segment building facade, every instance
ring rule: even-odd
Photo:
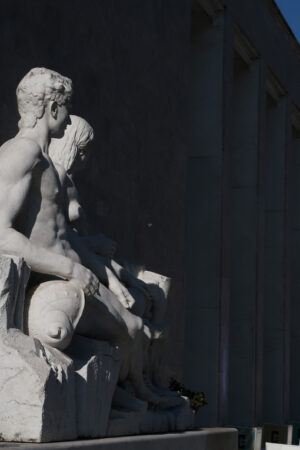
[[[205,392],[209,404],[197,414],[198,425],[256,425],[265,422],[289,423],[300,420],[300,329],[298,322],[300,311],[300,79],[299,46],[272,0],[26,0],[0,0],[1,68],[0,137],[2,143],[17,133],[18,118],[14,88],[31,67],[46,66],[69,76],[74,82],[73,113],[85,117],[95,129],[95,146],[86,169],[78,177],[81,199],[91,223],[91,233],[102,232],[118,241],[118,256],[144,263],[149,269],[170,276],[173,280],[167,319],[170,324],[170,339],[166,354],[173,376],[184,380],[185,387]]]
[[[188,172],[187,255],[187,300],[185,358],[185,384],[196,390],[205,390],[209,404],[199,412],[197,419],[201,425],[259,425],[265,423],[288,423],[300,421],[300,355],[299,351],[300,267],[300,62],[300,46],[272,0],[194,0],[191,7],[190,99]]]

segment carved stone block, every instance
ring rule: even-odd
[[[22,332],[24,293],[29,275],[28,267],[21,259],[1,256],[0,261],[0,356],[1,360],[0,379],[0,439],[5,441],[38,442],[46,442],[75,439],[79,437],[100,437],[106,435],[112,398],[118,378],[120,362],[119,350],[107,342],[97,341],[79,336],[75,336],[67,354],[43,344],[37,339],[26,335]]]
[[[112,399],[118,379],[120,364],[120,355],[118,349],[107,342],[93,340],[75,334],[71,345],[67,351],[68,355],[73,359],[75,374],[76,396],[76,406],[77,428],[79,437],[101,437],[107,435],[108,420],[111,407]]]
[[[75,412],[75,382],[71,359],[55,349],[47,349],[37,340],[23,334],[20,329],[23,315],[24,292],[29,274],[28,268],[21,259],[0,256],[0,356],[1,360],[0,381],[0,435],[2,440],[13,441],[24,441],[45,442],[55,440],[62,440],[73,439],[77,437]]]

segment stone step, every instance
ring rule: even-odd
[[[151,435],[144,435],[125,437],[106,438],[89,440],[83,440],[63,442],[38,444],[24,443],[19,444],[15,443],[0,443],[0,448],[4,448],[8,450],[65,450],[81,449],[92,450],[237,450],[237,430],[233,428],[207,428],[195,431],[191,431],[180,433],[159,434]]]

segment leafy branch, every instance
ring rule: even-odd
[[[204,392],[194,392],[184,387],[184,385],[179,382],[175,379],[171,378],[169,383],[169,387],[172,391],[176,391],[177,392],[181,395],[186,397],[189,399],[191,408],[196,412],[198,411],[200,407],[207,405],[207,401],[206,401]]]

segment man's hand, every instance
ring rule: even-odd
[[[82,265],[75,262],[74,264],[70,281],[71,281],[78,286],[83,290],[86,296],[92,296],[99,291],[99,281],[97,277],[88,269]]]

